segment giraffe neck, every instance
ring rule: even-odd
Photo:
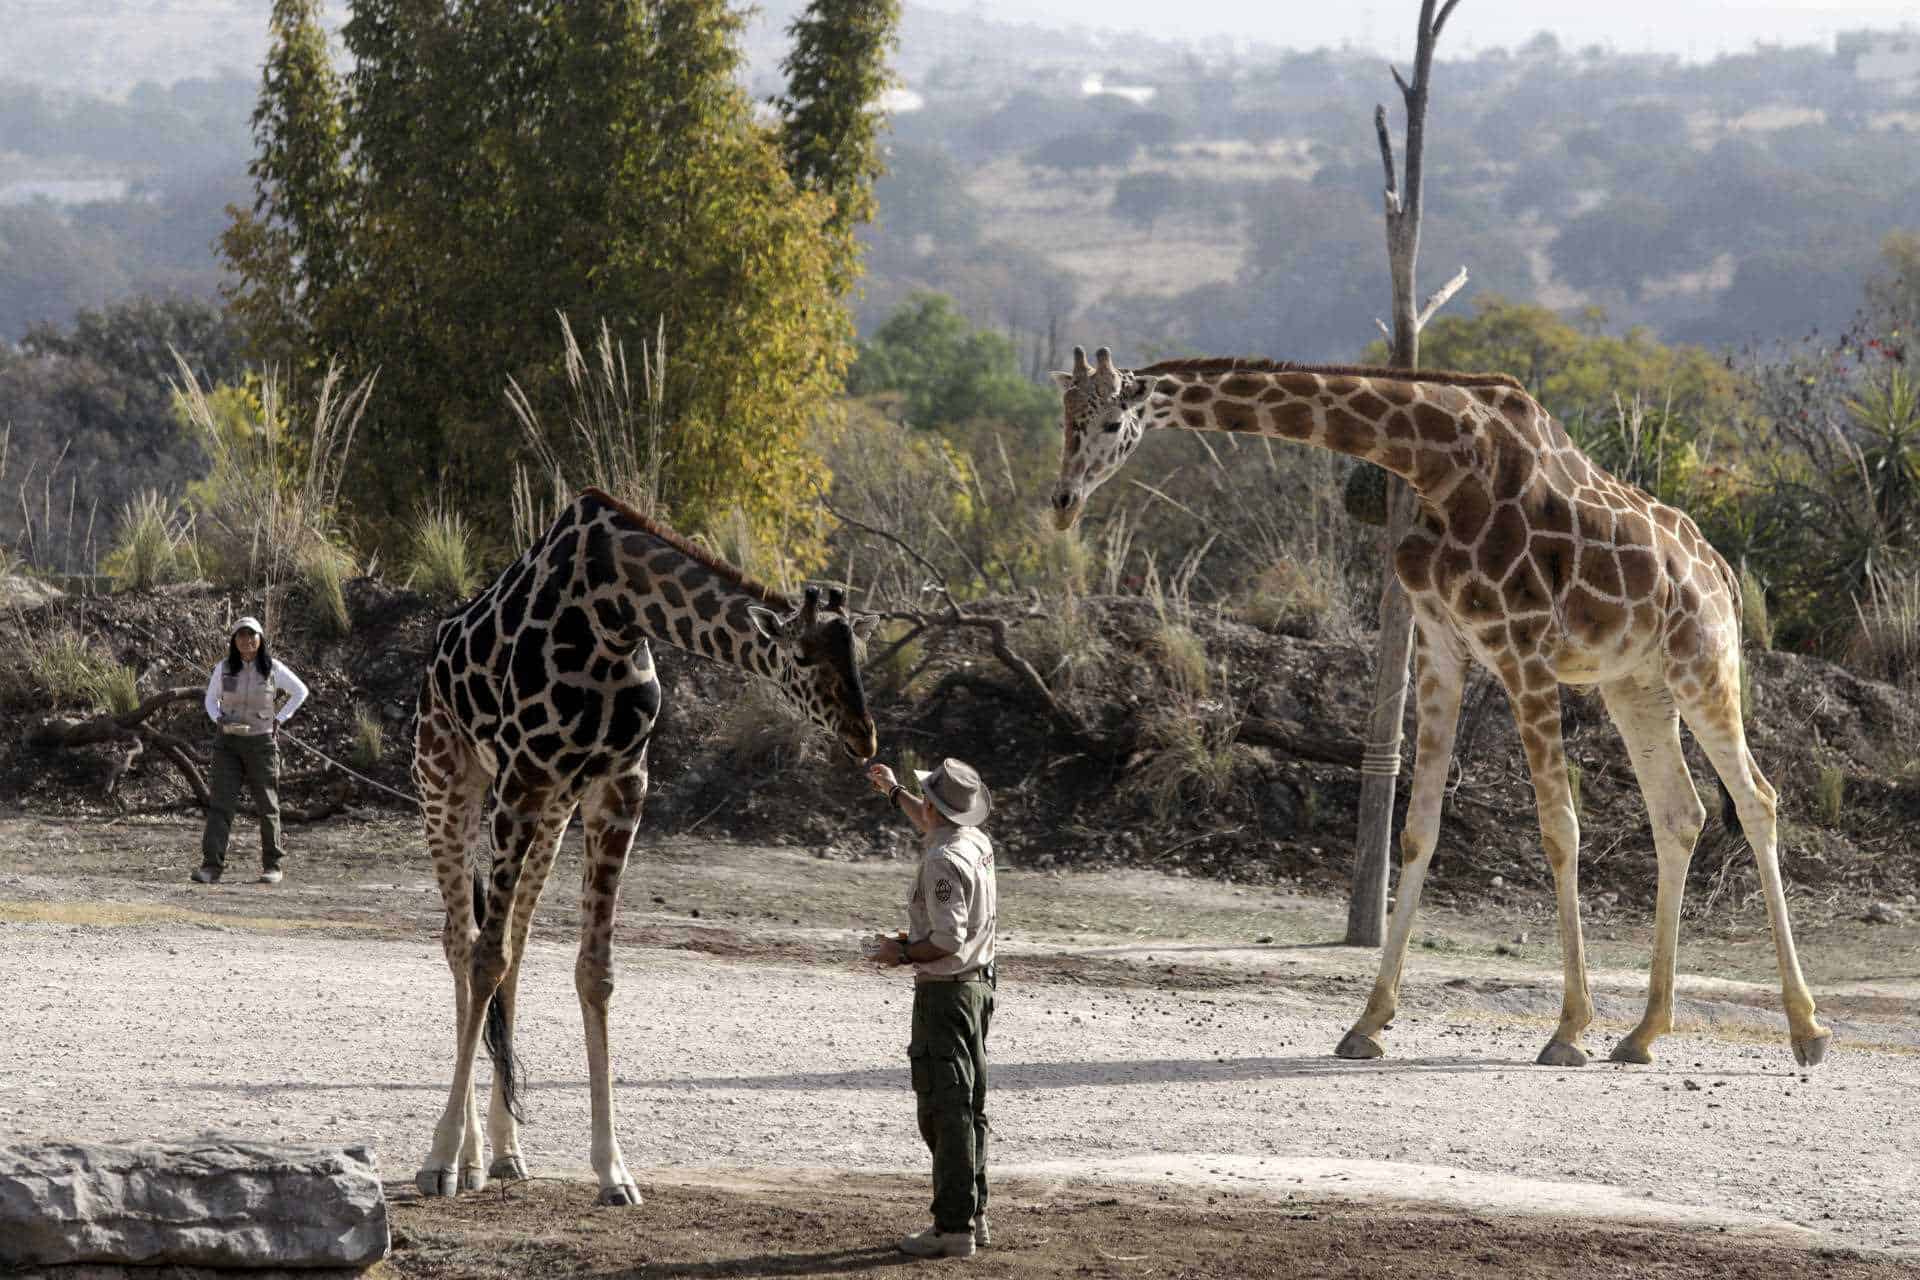
[[[578,599],[591,616],[592,628],[616,648],[651,639],[759,675],[773,677],[780,671],[776,645],[753,625],[749,610],[756,606],[785,614],[788,602],[665,532],[637,524],[625,510],[590,493],[575,502],[571,521],[562,521],[527,554],[538,563],[543,559],[562,575],[572,565],[571,581],[556,581],[559,600]]]
[[[1528,399],[1516,383],[1499,375],[1474,378],[1458,375],[1424,378],[1388,370],[1302,367],[1218,367],[1219,362],[1197,362],[1192,366],[1154,366],[1137,372],[1155,376],[1155,388],[1143,414],[1147,426],[1222,431],[1280,437],[1366,460],[1405,479],[1422,495],[1443,487],[1471,461],[1472,450],[1459,448],[1506,396]]]

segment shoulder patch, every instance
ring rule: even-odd
[[[946,903],[950,901],[953,895],[953,885],[951,881],[945,878],[941,878],[936,881],[935,896],[940,903]]]

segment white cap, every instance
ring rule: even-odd
[[[230,629],[230,637],[242,630],[252,630],[255,634],[264,638],[264,629],[258,620],[249,614],[237,620]]]

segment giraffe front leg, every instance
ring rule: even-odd
[[[1416,682],[1418,702],[1418,730],[1414,773],[1405,828],[1401,836],[1402,866],[1395,903],[1375,985],[1363,1014],[1336,1046],[1337,1058],[1360,1060],[1382,1057],[1385,1051],[1379,1038],[1396,1013],[1399,983],[1425,876],[1437,842],[1445,783],[1452,753],[1465,675],[1465,664],[1444,636],[1429,636],[1423,628],[1416,636]]]
[[[1641,1022],[1617,1043],[1610,1055],[1612,1061],[1647,1065],[1653,1061],[1652,1043],[1671,1031],[1680,912],[1687,871],[1705,816],[1682,753],[1676,708],[1663,686],[1637,677],[1602,686],[1604,702],[1623,740],[1648,809],[1658,857],[1658,879],[1652,959],[1650,963],[1647,1006]]]
[[[1509,697],[1518,723],[1534,787],[1544,850],[1554,874],[1559,933],[1563,955],[1563,1012],[1552,1037],[1535,1061],[1542,1066],[1584,1067],[1589,1059],[1579,1043],[1594,1014],[1587,978],[1578,900],[1578,823],[1573,805],[1562,736],[1559,686],[1548,677],[1544,686],[1530,689],[1509,687]]]
[[[477,932],[467,949],[471,958],[465,968],[465,992],[458,1011],[455,1065],[448,1101],[437,1126],[427,1163],[416,1175],[416,1184],[424,1195],[446,1196],[485,1185],[484,1161],[479,1142],[481,1123],[474,1087],[474,1069],[491,1005],[512,964],[511,917],[535,822],[496,798],[494,828],[495,853],[490,892],[479,883],[468,883],[457,904],[477,923]],[[443,883],[443,893],[454,900]]]
[[[589,799],[585,810],[586,856],[583,863],[579,950],[575,972],[576,989],[581,1007],[589,1067],[592,1120],[591,1160],[601,1185],[600,1204],[638,1207],[643,1198],[626,1166],[615,1135],[611,1078],[608,1011],[614,988],[612,942],[621,879],[648,788],[644,749],[636,771],[602,781]]]

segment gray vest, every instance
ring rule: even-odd
[[[260,675],[252,662],[244,665],[238,674],[231,673],[223,664],[220,673],[219,706],[223,722],[246,724],[251,732],[265,732],[271,729],[276,709],[276,690],[269,679]]]

